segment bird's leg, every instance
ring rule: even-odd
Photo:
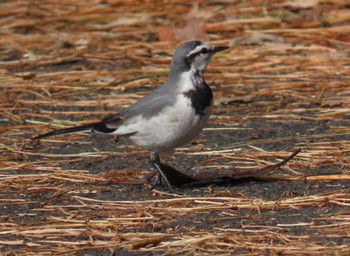
[[[152,190],[158,183],[161,183],[161,176],[158,171],[156,171],[150,175],[146,179],[151,185],[150,189]],[[153,182],[150,181],[155,177],[155,181]]]
[[[113,136],[113,139],[115,143],[118,143],[119,141],[119,137],[120,136],[117,135]]]
[[[156,174],[158,177],[159,173],[156,171],[150,175],[145,179],[150,182],[151,178],[152,180],[154,176],[155,178]],[[159,179],[157,178],[156,178],[157,180]]]
[[[174,189],[174,187],[170,182],[168,178],[162,168],[165,166],[162,164],[161,164],[158,153],[151,153],[150,158],[151,161],[153,165],[160,174],[162,176],[158,176],[157,180],[156,178],[156,182],[154,185],[158,182],[162,181],[161,180],[162,177],[166,183],[171,191],[175,190]]]
[[[150,190],[154,189],[157,184],[161,184],[162,182],[162,176],[159,174],[158,170],[155,174],[151,175],[152,176],[147,179],[147,181],[152,185],[149,188]],[[155,176],[156,176],[155,181],[154,180],[153,185],[150,181],[150,179],[151,179]]]

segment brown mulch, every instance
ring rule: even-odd
[[[149,255],[158,254],[181,255],[350,255],[350,157],[350,4],[342,0],[212,1],[145,1],[89,0],[81,1],[55,0],[41,1],[9,0],[0,2],[0,252],[5,255],[57,255],[61,254],[112,255]],[[177,149],[170,163],[186,171],[191,167],[198,173],[236,172],[243,179],[199,186],[189,186],[171,193],[160,187],[150,191],[144,185],[144,178],[151,173],[146,152],[124,142],[115,144],[112,139],[99,135],[74,134],[64,137],[54,137],[35,142],[30,139],[35,135],[52,130],[91,122],[123,109],[166,80],[173,50],[182,42],[195,38],[203,39],[218,45],[231,45],[230,50],[218,54],[209,65],[206,77],[214,92],[215,102],[214,111],[204,132],[190,145]],[[285,165],[265,175],[244,175],[276,164],[289,156],[298,147],[302,151]]]

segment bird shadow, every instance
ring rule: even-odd
[[[241,182],[254,180],[255,181],[267,182],[267,180],[264,180],[264,176],[270,174],[276,170],[284,165],[292,159],[299,153],[301,152],[301,148],[297,148],[292,154],[276,164],[270,165],[264,167],[247,173],[239,174],[235,172],[227,173],[213,172],[197,173],[191,176],[181,172],[170,166],[165,164],[161,164],[162,169],[169,182],[176,188],[180,188],[199,187],[216,184],[234,183],[238,180]]]

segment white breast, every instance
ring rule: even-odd
[[[191,106],[191,101],[182,94],[178,94],[176,104],[165,108],[159,114],[147,119],[141,116],[138,116],[132,119],[126,124],[119,127],[115,134],[120,135],[132,132],[136,133],[128,138],[134,143],[145,149],[155,152],[163,152],[170,151],[177,147],[187,144],[192,140],[200,133],[207,121],[211,112],[212,105],[206,109],[204,116],[196,115],[194,110]]]

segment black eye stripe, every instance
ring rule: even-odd
[[[196,56],[200,54],[207,54],[209,52],[207,48],[202,48],[204,49],[200,49],[202,50],[198,52],[195,52],[187,56],[189,59],[192,59]]]

